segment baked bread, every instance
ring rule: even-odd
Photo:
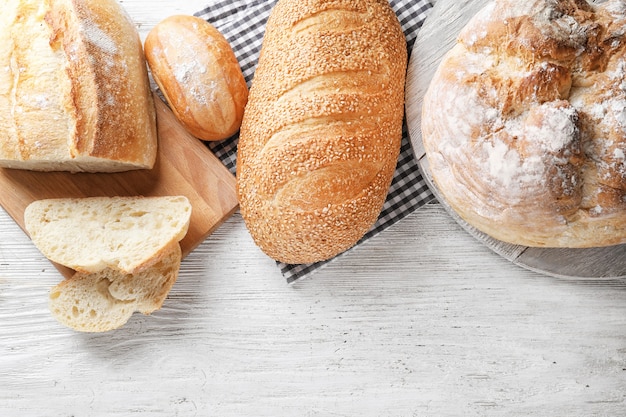
[[[445,55],[424,97],[422,115],[422,138],[433,179],[444,199],[466,222],[483,232],[504,242],[535,247],[568,247],[577,248],[607,246],[626,242],[626,9],[624,1],[610,0],[601,5],[593,5],[583,0],[544,0],[528,1],[498,0],[488,4],[462,31],[455,46]]]
[[[0,167],[47,171],[111,172],[149,168],[154,165],[157,149],[156,118],[142,46],[137,30],[118,2],[114,0],[58,0],[45,2],[33,0],[13,0],[2,2],[0,17]]]
[[[161,197],[104,197],[48,199],[35,201],[25,208],[24,219],[25,228],[37,248],[50,260],[80,272],[91,273],[108,268],[131,274],[150,267],[161,259],[172,245],[183,239],[188,230],[192,208],[187,198],[183,196],[163,196]]]
[[[177,278],[181,261],[181,250],[179,244],[175,243],[168,248],[163,258],[151,267],[134,274],[127,274],[109,268],[93,273],[77,273],[54,287],[50,292],[49,305],[52,315],[62,324],[75,330],[85,332],[104,332],[119,328],[125,324],[135,311],[148,315],[160,308]]]
[[[225,139],[233,135],[239,130],[248,95],[248,88],[235,54],[224,36],[208,22],[196,16],[174,15],[163,20],[152,28],[145,40],[145,52],[148,64],[154,79],[177,118],[191,134],[200,139],[209,141]]]
[[[407,52],[405,38],[397,18],[386,0],[348,0],[324,1],[278,0],[269,18],[240,133],[237,158],[237,188],[242,216],[255,242],[269,256],[286,264],[309,263],[328,259],[353,246],[375,223],[386,197],[396,164],[401,141]]]

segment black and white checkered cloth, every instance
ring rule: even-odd
[[[225,36],[234,50],[249,87],[252,81],[262,43],[266,23],[271,10],[276,2],[275,0],[222,0],[194,14],[207,20]],[[357,245],[399,221],[412,212],[434,198],[422,176],[412,150],[405,122],[403,133],[403,138],[397,166],[387,199],[376,223]],[[417,33],[433,4],[431,0],[391,0],[390,4],[396,13],[405,33],[409,54],[412,49]],[[232,173],[236,173],[236,152],[238,135],[219,142],[208,142],[208,146]],[[289,284],[306,276],[330,261],[304,265],[277,264]]]

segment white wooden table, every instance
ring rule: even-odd
[[[48,290],[62,278],[4,211],[0,210],[0,416],[486,416],[626,416],[626,281],[589,281],[556,279],[524,270],[495,255],[463,231],[438,204],[431,204],[304,280],[288,286],[273,261],[256,249],[238,213],[233,216],[183,262],[179,278],[163,308],[149,317],[136,314],[124,328],[107,334],[80,334],[62,327],[50,316],[47,305]],[[121,1],[135,20],[143,37],[152,26],[170,14],[197,12],[212,0],[177,1]]]

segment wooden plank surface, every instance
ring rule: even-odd
[[[575,281],[548,277],[519,268],[480,244],[451,219],[438,203],[423,208],[346,256],[337,259],[311,277],[287,287],[275,264],[256,248],[237,212],[182,262],[181,273],[162,309],[149,317],[135,314],[124,328],[107,334],[78,334],[56,323],[47,309],[47,292],[59,278],[13,223],[0,217],[0,228],[12,245],[0,244],[0,415],[8,416],[170,417],[174,416],[267,417],[287,416],[380,417],[502,416],[523,417],[622,417],[626,404],[626,282],[614,281]]]
[[[416,40],[408,67],[406,91],[406,116],[411,142],[421,170],[431,190],[448,212],[467,232],[496,253],[521,266],[541,273],[570,278],[621,278],[626,276],[626,244],[604,248],[576,249],[529,248],[524,246],[508,244],[495,239],[479,231],[460,218],[448,204],[434,183],[421,138],[421,114],[423,97],[434,74],[444,54],[453,46],[460,31],[475,14],[490,2],[489,0],[439,0],[431,11]]]
[[[0,204],[23,230],[24,224],[23,214],[26,206],[36,199],[67,197],[108,196],[131,196],[186,195],[192,204],[192,214],[188,233],[181,243],[184,257],[194,249],[228,217],[238,208],[235,187],[235,178],[218,159],[202,142],[188,133],[161,99],[155,95],[155,105],[157,110],[158,150],[157,160],[153,169],[106,174],[55,172],[38,172],[22,170],[0,169]],[[73,271],[56,264],[63,276],[70,276]]]

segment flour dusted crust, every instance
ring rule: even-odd
[[[114,172],[154,167],[157,149],[156,116],[141,41],[134,25],[117,0],[0,0],[0,167],[47,171]]]
[[[449,205],[469,224],[499,240],[520,245],[540,247],[584,247],[607,246],[626,242],[626,2],[611,0],[599,6],[580,0],[544,0],[526,1],[500,0],[488,4],[462,31],[455,46],[446,54],[435,75],[424,98],[422,124],[423,141],[434,181]]]

